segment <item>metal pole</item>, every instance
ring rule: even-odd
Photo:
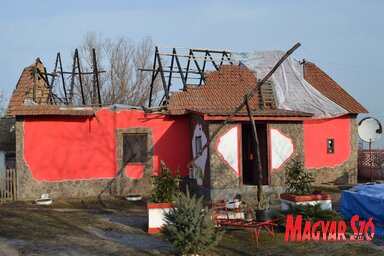
[[[370,168],[371,178],[371,182],[373,182],[373,171],[372,156],[372,145],[371,147],[372,142],[370,138],[369,144],[370,160]]]

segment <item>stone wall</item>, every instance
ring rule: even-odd
[[[303,122],[272,122],[268,124],[268,131],[273,128],[277,129],[281,132],[288,136],[293,140],[294,144],[295,151],[292,157],[300,160],[304,161],[304,143],[303,126]],[[291,161],[287,161],[279,170],[274,170],[270,171],[270,186],[275,187],[280,187],[285,186],[285,173],[286,169],[290,162]]]
[[[229,129],[237,125],[232,123],[225,126],[211,143],[209,147],[209,168],[208,177],[206,177],[205,182],[210,178],[209,186],[204,185],[203,187],[196,187],[192,182],[191,185],[199,195],[203,195],[208,200],[216,198],[225,197],[229,200],[234,193],[239,193],[244,196],[251,195],[255,195],[256,191],[256,186],[241,186],[241,177],[238,177],[222,159],[216,150],[218,138]],[[351,126],[351,158],[341,165],[332,168],[310,169],[308,170],[314,174],[317,183],[333,182],[338,183],[356,183],[357,179],[357,128],[356,117],[350,118]],[[291,158],[295,158],[304,162],[305,151],[304,153],[304,131],[303,122],[299,121],[292,121],[290,122],[269,122],[267,127],[268,131],[273,128],[278,130],[291,138],[294,143],[295,152]],[[287,166],[291,163],[288,161],[278,170],[274,170],[270,171],[270,182],[269,186],[263,186],[263,190],[268,194],[279,194],[285,191],[286,173]],[[220,123],[210,122],[209,127],[210,136]],[[240,160],[240,165],[243,163]]]
[[[209,146],[210,170],[210,175],[211,179],[209,189],[232,189],[240,187],[240,179],[227,163],[224,161],[217,151],[217,147],[218,141],[221,135],[229,130],[230,128],[238,126],[238,124],[226,124],[221,130],[211,143]],[[222,124],[213,122],[209,124],[209,131],[210,137],[217,127]],[[240,162],[240,170],[241,168],[241,160]]]
[[[315,183],[320,184],[328,183],[343,184],[353,184],[357,183],[358,169],[358,161],[357,157],[358,147],[358,133],[357,131],[358,127],[356,119],[356,116],[350,116],[350,124],[351,130],[350,132],[351,136],[350,140],[351,152],[350,158],[342,164],[338,166],[334,167],[327,167],[316,169],[309,169],[309,171],[313,173],[316,180]]]
[[[37,199],[42,193],[47,193],[53,198],[61,198],[82,197],[103,195],[107,194],[116,195],[125,195],[129,193],[147,195],[149,195],[152,188],[152,175],[149,170],[152,170],[150,166],[146,167],[144,173],[145,177],[139,180],[130,178],[123,175],[117,175],[117,177],[113,179],[98,179],[76,180],[69,180],[54,182],[37,181],[32,175],[24,159],[24,148],[23,143],[24,125],[23,118],[18,118],[16,122],[16,153],[17,175],[17,199],[22,200]],[[124,169],[119,161],[120,173],[124,173]],[[149,143],[151,143],[151,139],[149,139]]]

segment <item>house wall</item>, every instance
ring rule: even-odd
[[[269,137],[269,143],[270,179],[270,187],[281,187],[285,186],[286,179],[285,178],[285,174],[287,166],[289,165],[290,159],[295,158],[304,161],[304,147],[303,122],[270,122],[268,125],[269,135],[272,128],[279,132],[283,135],[292,140],[294,146],[293,153],[291,156],[278,167],[280,168],[272,169],[271,158],[272,147],[271,144],[271,140]]]
[[[191,178],[190,183],[197,186],[205,188],[209,188],[210,184],[210,180],[211,178],[209,174],[210,172],[210,168],[209,147],[194,163],[201,168],[202,174],[201,172],[202,177],[194,169],[194,173],[189,177]],[[191,160],[197,153],[198,149],[193,149],[195,144],[195,137],[198,136],[202,137],[203,142],[204,142],[204,137],[206,141],[209,138],[208,125],[207,121],[203,120],[202,115],[192,114],[190,116],[190,130],[191,152],[192,150]],[[205,142],[201,145],[204,146]]]
[[[268,134],[269,186],[262,187],[266,193],[281,193],[285,190],[286,174],[286,170],[293,158],[303,161],[307,170],[313,173],[317,183],[333,182],[340,183],[355,183],[357,178],[357,125],[355,116],[340,117],[342,118],[320,120],[314,119],[306,121],[296,121],[286,122],[270,121],[267,126]],[[228,200],[236,193],[240,193],[244,199],[250,199],[255,200],[256,186],[245,185],[241,185],[241,172],[242,166],[241,155],[241,124],[237,123],[232,123],[225,126],[219,133],[209,146],[209,167],[206,173],[206,181],[210,176],[210,183],[198,189],[208,199],[227,197]],[[233,139],[233,147],[239,146],[238,156],[239,170],[237,174],[225,158],[219,151],[218,145],[223,136],[236,127],[238,128],[239,138],[237,142]],[[335,154],[330,157],[326,155],[326,145],[327,138],[334,138],[335,142]],[[208,127],[209,127],[210,136],[220,123],[211,122]],[[276,155],[283,158],[277,163],[272,164],[273,159]],[[324,165],[317,168],[312,168],[311,165],[320,163]],[[283,138],[276,144],[276,138]],[[272,136],[272,132],[277,133],[279,136]],[[281,151],[282,147],[286,149]]]
[[[329,183],[329,182],[342,184],[349,183],[357,183],[357,139],[358,139],[356,116],[344,116],[339,118],[318,120],[309,120],[304,122],[305,159],[305,168],[311,171],[314,175],[317,183]],[[333,138],[335,145],[335,151],[332,155],[327,153],[327,138]]]
[[[161,159],[173,170],[179,169],[182,175],[188,175],[186,165],[191,157],[189,126],[188,118],[171,118],[167,115],[159,114],[146,114],[142,111],[136,110],[128,110],[114,111],[106,109],[95,112],[95,117],[73,117],[67,116],[18,118],[16,127],[17,145],[18,199],[36,198],[43,193],[49,193],[53,198],[58,197],[89,196],[98,195],[102,192],[118,194],[135,193],[148,194],[152,188],[151,176],[159,169]],[[122,137],[123,133],[146,133],[148,137],[148,162],[142,165],[130,165],[124,166],[122,162]]]
[[[241,143],[241,126],[238,124],[226,124],[221,130],[209,146],[210,166],[210,175],[211,179],[209,188],[214,189],[232,189],[240,187],[240,181],[241,159],[240,161],[241,151],[240,147]],[[236,148],[238,155],[233,157],[238,157],[238,166],[231,166],[231,160],[227,158],[225,153],[219,151],[219,146],[220,141],[223,141],[224,136],[228,136],[228,132],[233,132],[237,133],[237,137],[230,135],[229,139],[233,142],[229,143],[230,151],[236,152]],[[216,130],[220,123],[209,123],[209,131],[210,135]]]

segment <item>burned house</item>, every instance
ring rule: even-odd
[[[256,190],[258,166],[255,148],[252,138],[252,128],[246,107],[232,116],[233,112],[251,91],[256,92],[249,101],[257,131],[263,184],[268,192],[281,192],[285,183],[285,168],[292,158],[303,160],[306,169],[314,173],[317,183],[337,182],[342,183],[355,183],[357,179],[357,132],[356,115],[368,112],[314,63],[300,63],[289,57],[263,86],[257,87],[259,82],[280,58],[282,53],[278,51],[241,54],[232,54],[226,51],[191,50],[185,55],[177,54],[175,49],[166,56],[171,56],[170,66],[162,65],[159,52],[156,48],[152,82],[159,76],[163,82],[164,96],[161,108],[151,109],[153,100],[149,99],[149,108],[143,108],[114,105],[102,107],[72,106],[53,103],[50,99],[50,86],[41,75],[46,71],[40,62],[26,68],[23,72],[11,99],[8,114],[16,117],[16,146],[18,198],[35,198],[44,192],[56,197],[91,196],[107,192],[123,195],[127,193],[149,193],[151,188],[151,176],[157,173],[161,159],[173,170],[178,169],[196,192],[202,194],[208,199],[238,193],[252,193]],[[172,74],[178,74],[182,82],[182,91],[171,91]],[[197,86],[188,83],[192,73],[199,76]],[[186,68],[182,68],[178,56],[187,57]],[[204,53],[200,59],[204,64],[199,65],[194,52]],[[224,120],[228,120],[215,137],[211,138]],[[207,61],[214,66],[213,70],[206,70]],[[189,69],[193,63],[197,66],[193,72]],[[220,54],[219,60],[213,57],[213,53]],[[208,148],[200,152],[209,140]],[[188,165],[195,156],[194,165]]]

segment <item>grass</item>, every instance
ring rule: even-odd
[[[216,255],[225,255],[229,256],[236,255],[279,255],[283,256],[294,255],[315,255],[319,256],[326,255],[342,256],[357,255],[384,255],[384,251],[380,247],[376,246],[369,242],[344,242],[340,243],[330,242],[284,242],[284,233],[275,233],[275,238],[264,232],[262,232],[259,238],[259,244],[257,245],[252,241],[252,237],[250,231],[244,230],[232,230],[227,232],[217,248],[212,252]]]
[[[82,241],[84,237],[90,241],[84,247],[90,243],[101,248],[106,245],[109,249],[111,245],[89,233],[89,228],[105,231],[112,233],[121,234],[125,232],[138,234],[144,237],[152,237],[159,238],[163,237],[147,235],[145,231],[146,202],[130,202],[117,198],[103,198],[101,203],[98,198],[81,198],[83,199],[55,200],[52,206],[37,206],[30,202],[18,202],[3,204],[0,208],[0,237],[28,241],[38,244],[61,240],[66,237],[76,237],[76,241]],[[346,255],[384,255],[384,246],[380,246],[367,242],[302,242],[284,242],[284,230],[275,233],[275,238],[263,231],[258,239],[260,243],[256,245],[249,230],[227,230],[218,247],[212,251],[212,256],[225,255],[280,255],[284,256],[293,255],[314,255],[318,256],[327,255],[341,256]],[[130,244],[120,243],[117,248],[105,250],[112,253],[108,255],[122,255],[114,252],[121,252],[130,247]],[[134,216],[139,216],[144,223],[136,223]],[[116,217],[119,223],[107,221],[111,217]],[[130,250],[138,255],[143,252],[131,248]],[[162,253],[157,255],[170,255]]]

